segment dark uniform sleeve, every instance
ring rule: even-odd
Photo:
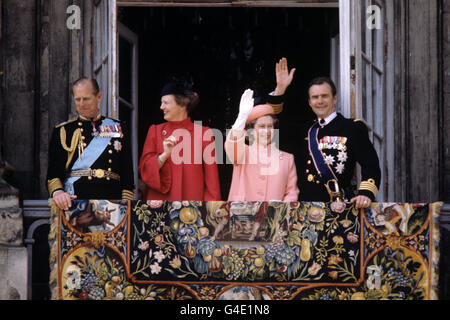
[[[129,200],[134,200],[134,174],[132,158],[131,147],[131,141],[129,131],[126,125],[122,121],[121,125],[124,136],[123,141],[123,149],[121,153],[120,166],[120,171],[122,194],[122,199]]]
[[[281,113],[283,109],[284,101],[285,96],[284,95],[274,96],[276,95],[272,95],[268,94],[266,99],[266,103],[272,106],[275,114],[277,114]]]
[[[378,155],[372,143],[369,138],[367,126],[361,121],[355,121],[356,130],[355,142],[356,140],[355,151],[356,161],[361,165],[361,182],[358,191],[358,195],[363,195],[369,197],[373,202],[377,195],[380,184],[381,174]]]
[[[48,157],[47,184],[49,195],[51,197],[55,191],[64,189],[62,184],[65,179],[66,172],[65,167],[67,160],[67,153],[62,147],[60,139],[60,128],[54,128],[53,131],[49,146]]]

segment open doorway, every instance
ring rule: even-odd
[[[159,110],[161,89],[171,76],[182,76],[192,81],[194,91],[200,94],[200,104],[191,115],[192,121],[202,121],[203,125],[219,129],[224,133],[233,124],[238,112],[240,96],[245,89],[250,88],[255,91],[255,104],[265,102],[265,96],[275,88],[275,63],[282,57],[287,57],[290,68],[295,67],[297,71],[293,82],[286,95],[284,110],[280,116],[280,148],[290,152],[297,141],[292,138],[300,119],[314,118],[308,105],[306,91],[307,83],[313,78],[320,75],[331,75],[332,61],[338,61],[332,54],[331,40],[339,33],[339,10],[335,8],[270,8],[152,7],[118,7],[118,20],[138,36],[139,45],[138,60],[138,128],[137,133],[138,157],[140,156],[149,126],[163,122],[162,112]],[[222,195],[222,199],[227,199],[231,182],[232,166],[223,164],[219,167]],[[120,69],[119,74],[125,73]]]

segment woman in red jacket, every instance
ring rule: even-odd
[[[161,95],[161,109],[164,113],[164,118],[167,122],[157,125],[152,125],[149,129],[143,149],[143,153],[140,159],[139,168],[142,180],[148,187],[147,200],[187,200],[208,201],[221,200],[220,186],[215,151],[214,135],[211,129],[192,122],[188,114],[197,106],[199,99],[198,94],[178,83],[173,82],[164,86]]]

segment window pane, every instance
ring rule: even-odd
[[[119,102],[119,119],[122,121],[124,121],[127,128],[130,129],[131,123],[131,118],[132,112],[130,108],[123,103],[121,102]]]
[[[132,45],[122,37],[119,37],[119,96],[129,102],[131,102],[131,77],[132,77],[131,73],[132,49]]]
[[[361,3],[360,9],[361,27],[361,48],[362,52],[366,53],[366,27],[367,29],[366,23],[366,19],[367,1],[369,0],[362,0]]]
[[[383,80],[382,76],[377,73],[378,72],[373,72],[372,78],[373,86],[373,114],[374,124],[373,128],[378,135],[383,136],[384,110],[384,104],[383,85],[382,80]]]
[[[362,116],[364,120],[367,120],[367,83],[366,72],[367,66],[364,60],[362,62],[361,79],[362,99],[362,107],[361,105],[362,112]]]

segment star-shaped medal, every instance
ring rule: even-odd
[[[331,155],[327,155],[325,158],[325,163],[328,165],[333,165],[333,164],[335,161],[334,157]]]
[[[346,161],[348,157],[347,158],[347,153],[343,151],[341,151],[340,153],[339,151],[338,157],[337,155],[339,161],[343,163],[346,162]]]
[[[340,162],[336,165],[336,169],[337,173],[342,174],[344,170],[345,166],[342,162]]]

